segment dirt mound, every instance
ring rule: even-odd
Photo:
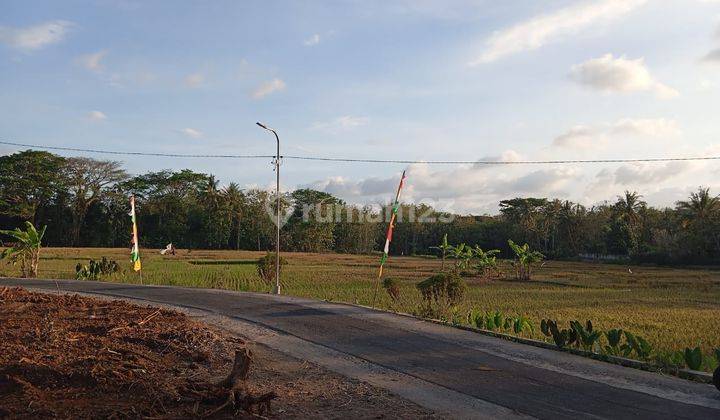
[[[260,402],[256,409],[266,410],[268,400],[274,397],[272,390],[250,389],[245,380],[250,361],[243,341],[220,334],[178,312],[139,306],[122,301],[105,301],[73,295],[57,295],[34,293],[18,288],[1,288],[0,293],[0,418],[9,415],[19,418],[106,418],[230,416],[238,409]],[[257,392],[261,397],[252,397],[251,392]]]

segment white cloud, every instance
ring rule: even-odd
[[[623,141],[641,138],[663,139],[678,136],[681,132],[676,121],[662,118],[624,118],[610,124],[596,126],[580,125],[575,126],[555,138],[552,145],[561,148],[583,150],[595,150],[604,148],[613,141]]]
[[[625,92],[648,91],[654,93],[658,98],[666,99],[678,96],[678,92],[672,88],[655,80],[646,67],[643,58],[629,59],[622,57],[614,58],[612,54],[607,54],[599,58],[591,59],[583,63],[572,66],[570,76],[576,82],[592,88],[607,92]]]
[[[205,76],[201,73],[195,73],[189,75],[185,77],[184,82],[186,86],[191,88],[195,88],[199,87],[204,84],[205,80]]]
[[[304,40],[303,44],[306,46],[314,46],[320,43],[321,38],[319,34],[313,34],[313,35],[305,40]]]
[[[56,20],[32,26],[19,28],[0,26],[0,42],[14,48],[26,51],[37,50],[49,45],[57,43],[63,40],[73,23],[61,20]]]
[[[540,15],[510,27],[495,32],[487,39],[485,49],[479,57],[469,65],[476,65],[492,62],[509,55],[524,51],[537,49],[549,43],[578,32],[599,22],[612,20],[624,16],[644,4],[647,0],[602,0],[593,2],[587,2],[561,9],[549,14]]]
[[[612,128],[612,132],[616,134],[620,134],[639,135],[653,137],[666,137],[675,136],[680,134],[680,130],[676,121],[662,118],[650,118],[636,119],[626,118],[617,121]]]
[[[78,60],[78,63],[87,69],[94,72],[100,72],[104,70],[104,67],[101,61],[106,56],[107,52],[106,50],[102,50],[95,53],[81,56]]]
[[[276,78],[272,80],[263,83],[253,92],[252,96],[256,99],[260,99],[270,94],[275,92],[284,90],[286,86],[285,82],[280,79]]]
[[[313,124],[312,128],[322,130],[329,132],[347,131],[367,124],[369,119],[365,117],[361,117],[347,115],[339,117],[327,122],[318,122]]]
[[[712,49],[709,53],[704,56],[703,60],[709,62],[720,62],[720,48]]]
[[[107,116],[103,112],[96,110],[92,111],[90,111],[87,115],[88,118],[95,121],[101,121],[107,119]]]
[[[192,128],[184,128],[179,131],[181,132],[187,136],[196,139],[198,139],[204,136],[204,133],[196,129]]]

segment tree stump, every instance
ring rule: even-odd
[[[220,412],[228,407],[232,407],[236,410],[240,409],[251,413],[254,408],[258,407],[258,414],[270,413],[270,401],[278,397],[274,391],[257,396],[252,395],[249,391],[247,384],[247,378],[252,360],[251,353],[247,348],[235,351],[235,356],[232,369],[227,377],[215,386],[220,390],[227,393],[227,399],[222,405],[206,414],[206,418]]]

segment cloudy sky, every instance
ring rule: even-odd
[[[58,146],[171,153],[274,154],[274,140],[253,123],[263,120],[280,132],[284,155],[425,160],[494,160],[622,158],[720,155],[720,0],[553,0],[541,1],[442,0],[232,1],[156,1],[114,0],[58,1],[4,0],[0,8],[0,137],[5,141]],[[409,166],[406,199],[429,202],[457,212],[493,213],[500,199],[531,195],[565,198],[590,204],[613,198],[625,189],[639,190],[650,203],[668,206],[702,184],[720,192],[720,163],[675,163],[512,166],[445,166],[418,164]],[[285,188],[305,186],[326,190],[351,202],[368,203],[389,198],[405,165],[285,161],[281,170]],[[274,179],[269,159],[249,161],[123,157],[130,172],[187,168],[216,174],[224,185],[233,180],[244,186],[269,187]],[[3,145],[2,153],[19,150]]]

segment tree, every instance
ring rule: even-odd
[[[236,183],[232,182],[222,190],[222,196],[227,204],[231,219],[231,222],[235,236],[234,248],[238,250],[240,249],[240,240],[242,229],[241,219],[243,215],[243,211],[247,204],[245,195]],[[227,246],[231,246],[229,242]]]
[[[711,195],[708,188],[701,188],[697,191],[692,193],[687,201],[678,201],[676,204],[676,210],[680,218],[682,228],[686,230],[695,255],[699,255],[705,258],[712,257],[712,255],[720,253],[720,232],[718,228],[720,227],[720,197]]]
[[[45,225],[39,232],[31,222],[26,221],[26,230],[24,231],[18,228],[14,230],[0,230],[0,234],[7,235],[13,237],[16,241],[13,245],[3,251],[0,257],[2,259],[8,258],[12,264],[20,263],[21,276],[24,278],[30,277],[31,278],[37,277],[41,244],[46,229]]]
[[[89,207],[97,201],[102,199],[108,187],[127,179],[128,175],[121,167],[120,162],[98,160],[81,157],[67,159],[64,169],[71,198],[72,214],[71,245],[76,246],[80,245],[80,237],[81,229]]]
[[[610,227],[609,234],[609,238],[611,242],[611,250],[618,252],[629,254],[634,254],[639,248],[639,236],[642,225],[642,216],[643,212],[646,207],[646,203],[640,199],[643,197],[636,192],[625,191],[623,196],[619,196],[613,208],[614,212],[614,219]]]
[[[64,178],[61,170],[65,163],[65,159],[47,152],[27,150],[10,155],[0,157],[0,211],[9,216],[31,221],[35,224],[39,211],[44,206],[48,205],[58,192],[64,188]]]

